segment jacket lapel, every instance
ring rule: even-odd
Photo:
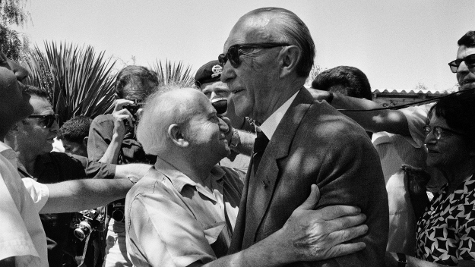
[[[272,197],[279,179],[279,172],[278,161],[284,158],[288,155],[293,139],[302,119],[313,101],[313,99],[306,89],[302,88],[283,117],[269,143],[262,157],[259,167],[254,177],[252,170],[246,194],[247,193],[246,215],[247,219],[246,226],[246,236],[244,241],[245,245],[249,245],[254,244],[256,235],[263,221],[263,219],[271,203]]]

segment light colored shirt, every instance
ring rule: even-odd
[[[266,136],[270,141],[272,137],[283,117],[287,111],[300,90],[299,90],[292,96],[281,106],[268,118],[265,120],[259,128]]]
[[[243,185],[238,173],[231,169],[218,166],[214,167],[209,176],[200,183],[187,176],[162,159],[158,158],[155,166],[128,193],[126,199],[126,219],[127,251],[134,266],[186,266],[198,261],[205,263],[212,261],[221,256],[226,255],[237,216]]]
[[[38,183],[30,178],[21,179],[17,171],[17,167],[11,164],[16,162],[15,153],[6,145],[0,141],[0,230],[0,260],[11,257],[15,257],[16,266],[40,266],[44,267],[48,266],[46,238],[39,216],[39,212],[47,201],[49,194],[48,188],[44,185]],[[2,155],[8,155],[8,159]]]

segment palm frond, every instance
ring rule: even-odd
[[[66,43],[44,42],[45,52],[42,51],[36,46],[29,56],[26,62],[30,70],[31,74],[27,82],[28,83],[46,90],[49,92],[54,109],[60,116],[60,121],[63,122],[72,117],[82,115],[92,117],[108,112],[111,108],[114,100],[114,84],[115,76],[112,71],[116,61],[104,58],[105,51],[96,54],[92,46],[82,47]]]

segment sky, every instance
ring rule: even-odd
[[[342,65],[354,66],[366,73],[373,90],[412,90],[421,84],[432,90],[442,90],[453,89],[456,84],[455,74],[451,73],[447,63],[455,59],[457,50],[457,40],[469,30],[475,30],[475,1],[471,0],[299,0],[241,0],[237,1],[211,0],[47,0],[36,1],[29,0],[24,7],[31,15],[31,21],[18,30],[27,35],[31,43],[43,48],[43,41],[52,41],[93,46],[96,52],[105,51],[106,56],[118,61],[117,66],[135,64],[149,67],[160,61],[182,62],[192,68],[193,73],[202,65],[217,58],[220,53],[232,27],[243,14],[256,8],[270,6],[282,7],[291,10],[305,22],[310,30],[317,49],[315,62],[322,70]]]

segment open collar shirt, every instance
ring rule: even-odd
[[[16,154],[12,149],[2,142],[0,143],[0,226],[2,230],[0,233],[0,260],[10,257],[15,257],[16,266],[40,266],[44,267],[48,266],[47,252],[46,247],[46,237],[38,214],[48,199],[49,193],[48,188],[44,185],[38,183],[30,178],[21,179],[17,170],[17,164]]]
[[[225,255],[229,246],[237,215],[242,189],[241,174],[231,169],[218,166],[214,167],[209,176],[201,182],[187,176],[162,159],[158,158],[153,169],[133,187],[126,196],[126,220],[127,250],[132,261],[135,266],[187,266],[195,261],[206,263]]]

